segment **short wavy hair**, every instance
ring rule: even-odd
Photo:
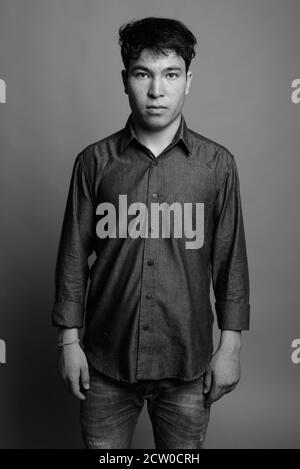
[[[121,47],[121,55],[126,71],[128,71],[130,59],[137,59],[144,48],[149,48],[156,54],[162,54],[167,55],[166,50],[171,50],[175,52],[184,59],[187,74],[191,61],[196,55],[195,48],[197,41],[195,37],[189,29],[181,22],[175,19],[156,17],[147,17],[139,20],[133,20],[123,25],[119,29],[119,44]]]

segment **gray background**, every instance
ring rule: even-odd
[[[243,333],[242,379],[235,391],[213,404],[206,448],[300,448],[300,366],[291,362],[291,341],[300,337],[299,300],[299,130],[300,105],[291,102],[291,82],[300,76],[299,24],[300,4],[298,0],[125,0],[51,0],[0,0],[0,76],[7,84],[7,104],[0,104],[1,178],[1,300],[0,337],[7,343],[7,363],[0,366],[0,448],[82,448],[78,417],[79,402],[67,393],[56,372],[56,332],[50,320],[53,297],[53,274],[61,224],[73,162],[78,152],[89,144],[122,128],[129,113],[127,97],[123,92],[120,72],[122,65],[118,43],[118,27],[131,19],[151,15],[177,18],[185,22],[199,40],[197,55],[191,65],[194,75],[190,93],[185,103],[184,114],[190,128],[226,146],[236,157],[240,178],[251,282],[251,331]],[[145,405],[136,428],[132,448],[154,448],[152,431]],[[220,333],[215,329],[216,345]]]

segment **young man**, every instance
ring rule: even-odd
[[[235,388],[240,378],[241,330],[249,329],[249,277],[238,174],[234,157],[226,148],[189,129],[182,114],[182,109],[191,84],[192,76],[189,66],[194,55],[195,37],[181,22],[172,19],[149,17],[120,27],[121,52],[125,68],[121,74],[131,110],[125,128],[85,148],[75,159],[63,223],[56,268],[56,296],[52,315],[53,325],[59,327],[58,371],[73,394],[81,400],[81,427],[86,448],[129,448],[138,417],[146,400],[152,424],[156,448],[203,448],[212,403]],[[214,318],[209,298],[211,280],[214,288],[216,315],[221,333],[219,346],[213,355],[212,328]],[[83,327],[85,311],[85,330],[82,349],[79,343],[78,329]],[[95,250],[96,260],[89,270],[88,259]],[[86,302],[85,295],[89,276],[90,284]]]

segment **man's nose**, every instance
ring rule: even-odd
[[[148,92],[149,96],[156,98],[155,97],[163,96],[164,94],[164,87],[161,79],[157,77],[157,78],[152,79]]]

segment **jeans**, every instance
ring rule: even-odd
[[[80,401],[80,419],[82,436],[86,449],[106,449],[111,448],[116,449],[131,448],[132,439],[138,418],[146,398],[148,414],[151,420],[154,439],[156,449],[179,449],[188,448],[199,449],[203,448],[210,414],[210,406],[204,407],[203,381],[204,375],[191,382],[184,382],[171,378],[156,380],[141,380],[136,383],[128,383],[115,380],[90,366],[90,389],[84,393],[87,399]]]

